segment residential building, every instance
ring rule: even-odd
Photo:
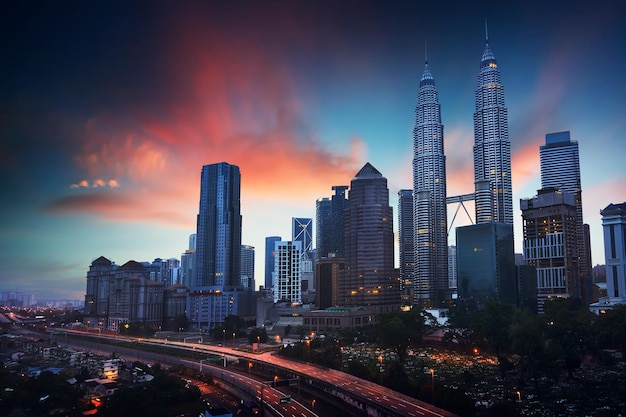
[[[288,302],[292,304],[302,304],[301,290],[302,241],[280,241],[275,243],[275,266],[273,288],[273,293],[274,303],[281,302]]]

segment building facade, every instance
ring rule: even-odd
[[[256,286],[254,277],[255,271],[255,248],[250,245],[241,245],[241,283],[242,287],[246,288],[250,288],[254,290]]]
[[[578,274],[576,250],[576,212],[574,195],[560,191],[554,188],[546,188],[538,191],[538,195],[530,199],[520,199],[523,223],[523,254],[527,264],[536,267],[537,291],[537,311],[543,314],[543,306],[546,301],[553,298],[580,297],[581,288]]]
[[[399,251],[400,283],[403,300],[406,299],[413,305],[413,297],[415,277],[415,259],[413,205],[413,190],[407,189],[403,189],[398,192],[398,229]]]
[[[511,175],[511,147],[508,135],[508,112],[504,100],[504,88],[501,82],[500,72],[494,55],[490,48],[488,37],[486,35],[486,45],[481,59],[475,94],[474,133],[474,167],[476,224],[494,222],[513,224],[512,184]]]
[[[336,306],[340,304],[339,293],[339,283],[345,273],[345,259],[337,257],[332,253],[327,257],[323,257],[319,259],[316,265],[316,299],[315,304],[318,309],[324,309],[328,307]]]
[[[302,246],[302,241],[280,241],[275,243],[275,266],[273,288],[273,293],[274,303],[281,302],[288,302],[292,304],[302,304],[301,284]]]
[[[509,224],[492,222],[456,228],[457,284],[459,303],[467,305],[473,305],[478,308],[483,307],[487,301],[491,300],[499,303],[516,304],[516,278],[513,237],[513,226]]]
[[[413,132],[413,147],[414,151],[413,166],[413,207],[415,264],[414,295],[413,304],[420,307],[436,308],[442,307],[442,303],[451,298],[448,282],[448,252],[446,189],[446,168],[444,150],[443,125],[441,121],[441,111],[434,79],[426,63],[420,82],[415,113],[415,126]]]
[[[616,306],[626,304],[626,202],[619,204],[610,204],[601,211],[604,240],[606,273],[607,296],[599,299],[598,302],[590,305],[590,310],[597,314],[602,314]]]
[[[280,236],[270,236],[265,238],[265,260],[264,289],[271,289],[273,284],[273,275],[275,267],[275,243],[283,240]]]
[[[239,286],[240,271],[241,224],[240,203],[240,185],[241,181],[239,167],[223,162],[202,166],[199,212],[197,219],[196,246],[194,269],[195,277],[193,286],[197,287],[210,286]]]
[[[316,201],[316,243],[317,251],[320,257],[326,257],[332,253],[339,257],[343,257],[344,247],[344,212],[347,205],[347,200],[346,191],[349,186],[332,186],[332,190],[336,193],[330,198],[321,198]]]
[[[582,193],[580,171],[578,143],[571,140],[569,131],[551,133],[545,136],[545,145],[540,146],[540,157],[541,185],[543,189],[552,187],[573,195],[576,208],[576,251],[578,272],[581,282],[581,297],[586,304],[590,303],[592,297],[588,290],[586,283],[592,281],[592,268],[588,229],[584,223],[583,216]]]
[[[394,266],[393,211],[389,203],[389,191],[387,187],[387,179],[369,163],[366,163],[351,181],[347,208],[345,214],[345,244],[346,274],[339,284],[340,304],[344,306],[359,306],[373,309],[377,313],[385,313],[398,310],[400,306],[399,278]]]

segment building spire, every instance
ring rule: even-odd
[[[488,32],[487,20],[485,17],[485,36],[486,44],[488,44],[489,43]]]
[[[427,41],[425,41],[425,65],[428,65],[427,47]]]

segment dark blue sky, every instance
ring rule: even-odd
[[[2,180],[0,214],[0,288],[36,293],[39,298],[83,298],[86,272],[91,262],[102,254],[119,264],[180,256],[195,229],[201,165],[223,161],[239,165],[242,171],[243,243],[257,247],[257,283],[262,282],[264,236],[277,235],[290,238],[290,217],[314,217],[315,199],[332,195],[331,185],[346,184],[367,161],[388,177],[391,201],[395,207],[398,189],[413,187],[411,175],[413,112],[427,43],[429,64],[438,88],[444,126],[449,196],[473,191],[472,161],[474,90],[488,22],[490,45],[500,66],[509,116],[515,208],[520,198],[533,196],[540,185],[538,152],[546,133],[569,130],[580,146],[585,220],[591,227],[594,264],[604,262],[599,211],[610,203],[626,201],[625,137],[626,85],[623,75],[626,56],[625,5],[603,0],[594,2],[504,2],[426,3],[410,1],[279,1],[14,2],[4,6],[0,26],[2,61],[0,68],[0,173]],[[516,249],[521,250],[521,217],[516,210]],[[459,214],[455,226],[469,223]]]

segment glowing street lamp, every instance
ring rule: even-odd
[[[383,359],[382,354],[378,356],[379,365],[380,381],[380,385],[382,385],[382,379],[383,367],[382,362],[383,364]]]
[[[431,377],[432,391],[432,400],[433,406],[435,401],[435,397],[434,376],[434,368],[430,368]]]
[[[517,401],[520,405],[521,403],[521,393],[518,389],[516,392],[518,399]]]

